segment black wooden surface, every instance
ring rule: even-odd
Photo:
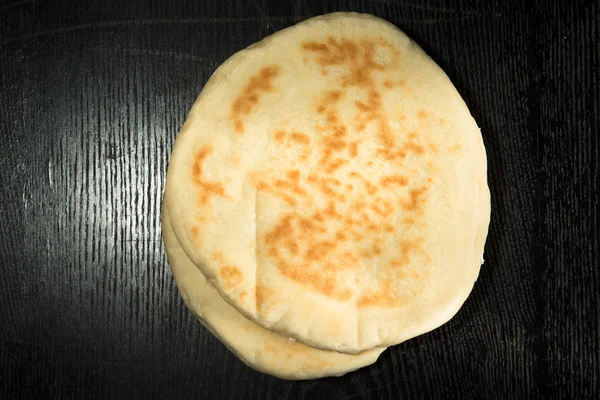
[[[440,0],[284,1],[203,0],[129,2],[14,0],[0,7],[0,397],[135,397],[232,399],[267,398],[468,398],[598,398],[600,394],[600,349],[599,184],[600,6],[598,2],[542,1],[527,3]],[[440,329],[386,351],[375,365],[343,377],[307,382],[286,382],[249,370],[197,323],[180,300],[162,248],[159,219],[165,172],[174,138],[196,96],[214,69],[231,54],[273,32],[314,15],[340,10],[369,12],[388,19],[413,37],[445,70],[465,98],[481,128],[488,154],[493,211],[485,264],[471,297],[456,317]]]

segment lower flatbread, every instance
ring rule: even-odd
[[[280,378],[289,380],[312,379],[328,376],[340,376],[346,373],[374,363],[385,348],[376,348],[353,355],[321,350],[287,339],[261,327],[242,316],[236,309],[227,303],[207,281],[204,276],[190,260],[179,244],[171,228],[168,210],[164,207],[162,215],[162,224],[163,238],[170,266],[180,292],[186,305],[206,328],[212,333],[249,367]]]

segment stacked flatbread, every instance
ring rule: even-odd
[[[434,329],[449,320],[466,300],[478,275],[490,218],[490,202],[486,174],[486,156],[480,132],[462,99],[441,69],[407,36],[390,23],[369,15],[338,13],[313,18],[279,32],[232,56],[216,70],[197,99],[176,141],[168,171],[163,213],[163,234],[169,262],[185,303],[204,325],[250,367],[284,379],[308,379],[342,374],[373,363],[385,348]]]

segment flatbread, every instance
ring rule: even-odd
[[[291,341],[261,327],[242,316],[235,308],[228,304],[206,280],[203,275],[188,258],[174,236],[170,223],[168,210],[164,208],[162,217],[163,237],[170,265],[178,287],[186,305],[204,326],[248,366],[262,372],[284,379],[294,380],[299,379],[314,379],[327,376],[340,376],[346,373],[374,363],[385,348],[377,348],[353,355],[315,349],[298,342]]]
[[[490,215],[486,156],[481,134],[466,105],[444,72],[407,36],[390,23],[369,15],[338,13],[313,18],[279,32],[232,56],[215,71],[194,105],[176,141],[166,178],[172,189],[165,197],[177,239],[193,263],[206,275],[224,299],[257,324],[317,348],[353,353],[375,347],[393,345],[435,328],[449,320],[463,304],[478,277]]]

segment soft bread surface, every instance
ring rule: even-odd
[[[215,71],[194,105],[176,141],[167,176],[169,189],[165,196],[174,232],[188,258],[204,273],[225,300],[258,325],[317,348],[355,353],[378,346],[390,346],[435,328],[449,320],[463,304],[478,277],[490,214],[486,156],[481,134],[466,105],[444,72],[407,36],[390,23],[369,15],[338,13],[313,18],[279,32],[232,56]]]
[[[221,298],[217,291],[207,282],[203,275],[189,259],[177,241],[171,228],[168,211],[165,207],[162,216],[163,238],[170,265],[178,287],[186,305],[206,328],[212,333],[246,364],[254,369],[284,379],[312,379],[328,376],[339,376],[375,362],[385,348],[377,348],[353,355],[315,349],[298,342],[291,341],[261,327],[247,319]]]

